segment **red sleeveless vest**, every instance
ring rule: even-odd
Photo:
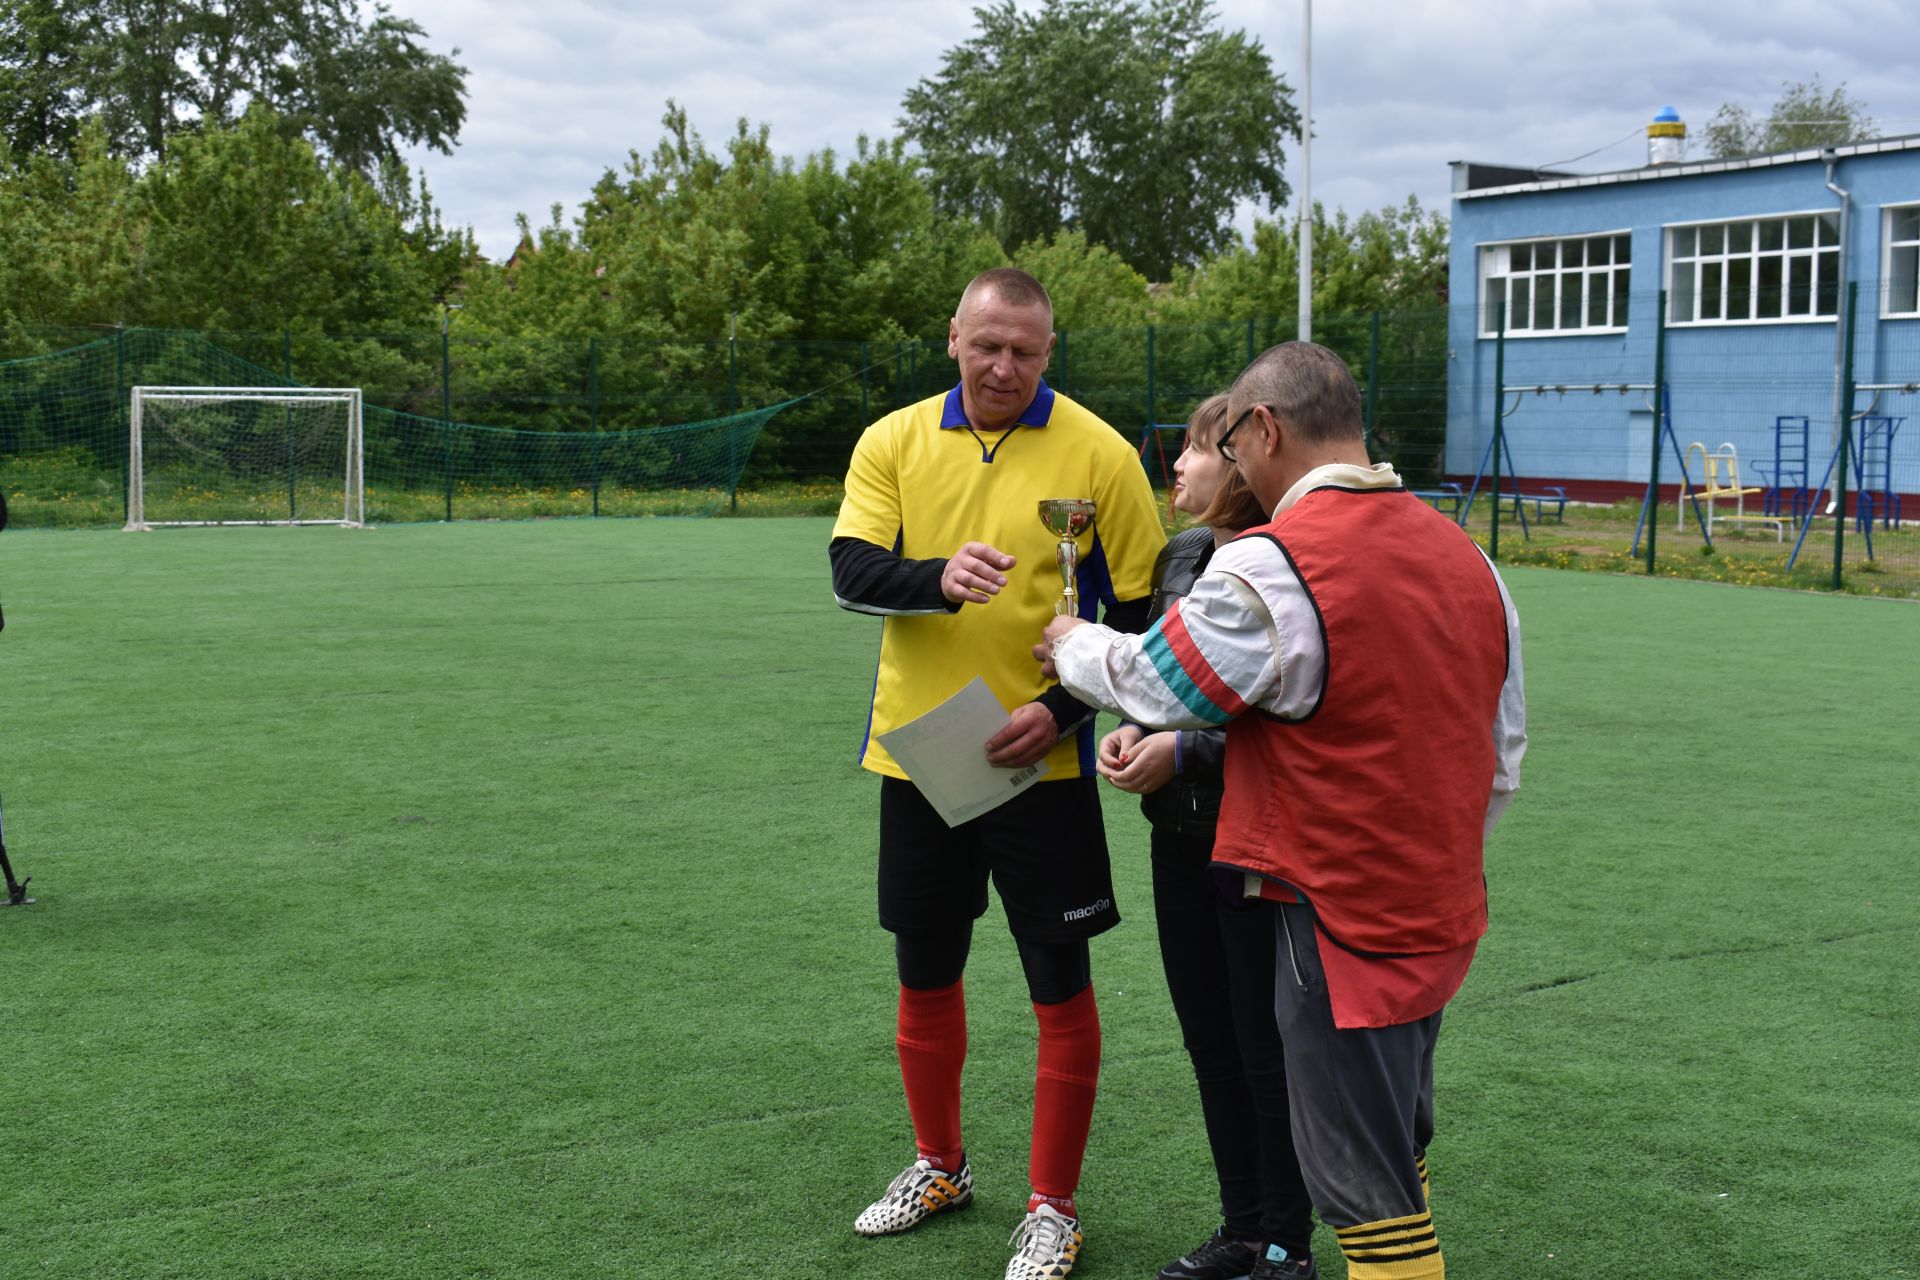
[[[1481,936],[1487,928],[1482,829],[1496,764],[1493,727],[1508,664],[1505,614],[1495,576],[1478,549],[1460,528],[1405,490],[1313,489],[1271,522],[1241,536],[1272,539],[1298,574],[1314,605],[1328,656],[1320,703],[1296,721],[1250,712],[1230,724],[1225,757],[1225,791],[1213,860],[1286,883],[1313,904],[1321,927],[1336,943],[1363,954],[1414,955],[1456,948]]]

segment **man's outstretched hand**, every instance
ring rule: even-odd
[[[943,597],[955,604],[986,604],[1007,584],[1005,571],[1014,567],[1017,558],[983,542],[966,542],[948,561],[939,578]]]

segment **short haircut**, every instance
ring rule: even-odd
[[[1237,466],[1228,463],[1221,483],[1208,507],[1196,516],[1198,522],[1209,527],[1238,533],[1268,521],[1270,514],[1251,489]],[[1223,393],[1206,398],[1192,413],[1187,428],[1187,446],[1203,450],[1214,450],[1228,423],[1229,396]]]
[[[1292,341],[1269,348],[1248,365],[1234,382],[1229,396],[1242,413],[1257,403],[1269,406],[1277,418],[1305,444],[1314,446],[1365,440],[1361,399],[1349,367],[1333,351],[1311,342]]]
[[[982,292],[990,291],[1002,301],[1015,306],[1039,305],[1047,309],[1049,330],[1052,324],[1052,307],[1050,297],[1039,281],[1027,272],[1011,267],[990,269],[978,275],[968,284],[956,308],[956,318],[970,300]]]

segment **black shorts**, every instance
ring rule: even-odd
[[[1089,777],[1033,785],[1010,801],[955,828],[949,828],[911,782],[883,776],[880,801],[879,912],[882,926],[893,933],[943,929],[979,918],[988,909],[987,882],[990,874],[1016,939],[1038,943],[1078,941],[1101,933],[1119,923],[1096,779]]]

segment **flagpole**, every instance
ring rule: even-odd
[[[1311,53],[1312,0],[1303,0],[1303,57],[1301,191],[1298,261],[1298,304],[1299,340],[1312,341],[1312,232],[1313,210],[1311,191],[1311,138],[1312,134]]]

